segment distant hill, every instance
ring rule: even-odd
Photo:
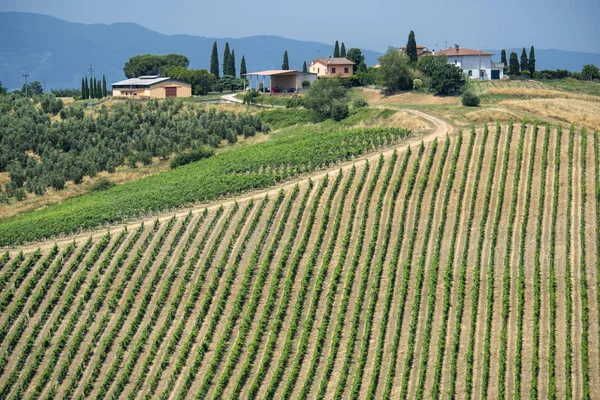
[[[304,61],[308,62],[319,56],[333,55],[333,46],[319,43],[294,40],[275,36],[257,36],[238,39],[219,39],[185,35],[164,35],[132,23],[102,24],[89,25],[64,21],[47,15],[12,12],[0,12],[0,80],[8,89],[20,88],[23,83],[22,73],[28,73],[31,80],[46,81],[47,88],[79,87],[82,76],[87,74],[91,63],[97,74],[105,74],[109,83],[124,79],[123,65],[131,57],[137,54],[152,53],[157,54],[178,53],[186,55],[190,60],[190,68],[208,68],[213,41],[217,40],[221,59],[226,40],[235,51],[238,70],[241,57],[245,55],[248,71],[280,68],[284,51],[288,49],[291,68],[301,69]],[[375,65],[380,53],[363,49],[368,65]]]
[[[592,53],[569,51],[554,49],[535,49],[536,70],[549,69],[563,69],[580,72],[584,64],[592,64],[600,66],[600,54]],[[507,59],[509,59],[511,52],[516,52],[520,58],[522,49],[513,48],[506,49],[507,55]],[[500,61],[501,50],[487,50],[496,54],[493,57],[494,61]],[[526,47],[528,56],[530,47]]]

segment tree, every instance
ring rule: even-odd
[[[0,82],[0,94],[5,94],[7,93],[7,89],[4,87],[3,86],[1,80]]]
[[[81,89],[82,95],[81,95],[83,100],[87,99],[87,86],[85,82],[83,77],[82,76],[81,85]]]
[[[84,97],[85,99],[89,99],[90,98],[90,94],[88,80],[88,79],[86,75],[84,82],[84,91],[85,93]]]
[[[407,55],[402,53],[399,49],[390,47],[384,55],[379,58],[379,62],[380,66],[379,71],[379,79],[388,94],[391,94],[399,90],[406,89],[410,89],[412,86],[412,77],[413,73],[410,67],[410,60]]]
[[[308,70],[306,61],[304,61],[302,71],[304,73],[308,73]]]
[[[342,42],[340,50],[340,57],[346,57],[347,55],[345,46],[344,42]]]
[[[147,75],[156,75],[161,74],[164,69],[169,67],[180,66],[187,68],[189,64],[189,59],[185,56],[178,54],[158,55],[146,54],[144,55],[137,55],[129,59],[124,66],[124,73],[127,78],[132,78]]]
[[[525,48],[523,48],[520,60],[520,70],[523,71],[527,70],[528,68],[528,62],[527,53]]]
[[[230,43],[226,42],[224,51],[223,60],[223,75],[232,75],[228,72],[230,72],[230,68],[229,59],[231,54],[229,44]]]
[[[505,49],[504,48],[501,52],[501,63],[505,64],[504,65],[504,74],[507,74],[508,72],[508,63]]]
[[[340,57],[339,41],[338,43],[337,39],[335,43],[333,57],[336,58]]]
[[[28,93],[29,96],[40,95],[44,94],[43,93],[43,85],[38,81],[33,81],[26,84],[24,84],[22,88],[22,92],[24,93]]]
[[[351,48],[348,52],[346,56],[347,59],[355,63],[353,67],[354,73],[356,73],[358,69],[362,62],[364,65],[364,56],[359,48]]]
[[[107,85],[105,76],[103,74],[102,83],[102,95],[103,97],[107,97],[108,93],[107,92]]]
[[[529,56],[528,65],[528,69],[532,75],[536,71],[535,67],[536,69],[535,51],[534,46],[531,46]]]
[[[235,78],[236,74],[235,55],[235,52],[236,51],[232,50],[228,61],[229,63],[228,71],[229,75],[234,76]]]
[[[213,45],[210,64],[210,72],[217,78],[215,79],[219,79],[220,76],[219,71],[219,59],[218,55],[217,42],[215,41]]]
[[[102,89],[102,83],[99,79],[97,82],[96,92],[97,94],[97,98],[102,98],[104,97]]]
[[[247,74],[247,69],[246,65],[245,56],[243,55],[241,60],[240,71],[240,77],[244,79],[245,79],[245,75]]]
[[[92,78],[90,81],[90,88],[91,98],[96,99],[97,97],[96,89],[97,87],[96,82],[96,78]]]
[[[318,120],[322,120],[331,117],[332,111],[335,104],[342,101],[346,95],[346,90],[342,85],[339,78],[333,78],[331,79],[320,79],[312,84],[304,97],[304,106],[308,109],[312,110]]]
[[[446,95],[462,91],[466,84],[466,80],[463,69],[453,64],[446,63],[442,66],[434,70],[431,80],[432,88],[439,94]]]
[[[282,70],[289,70],[289,61],[287,49],[284,53],[283,57]]]
[[[600,72],[599,68],[595,65],[591,64],[587,64],[583,66],[583,68],[581,74],[582,79],[591,81],[595,79],[600,79]]]
[[[413,61],[413,63],[418,61],[417,50],[417,46],[414,31],[411,30],[409,34],[408,41],[406,47],[406,53],[412,63]]]
[[[518,76],[519,74],[519,67],[520,69],[519,63],[518,56],[516,52],[511,52],[510,58],[510,62],[509,71],[510,75]]]
[[[447,57],[442,55],[440,56],[424,55],[420,61],[418,61],[417,68],[427,76],[431,77],[436,69],[441,68],[448,63]]]
[[[192,84],[192,91],[193,95],[206,95],[216,83],[217,81],[216,77],[212,73],[205,69],[197,69],[191,70],[181,67],[175,67],[165,70],[165,73],[172,78]]]

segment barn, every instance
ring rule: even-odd
[[[156,76],[143,76],[136,78],[132,78],[111,84],[114,98],[137,98],[141,99],[174,97],[181,98],[191,97],[192,93],[191,84],[166,77]]]

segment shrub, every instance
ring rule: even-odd
[[[93,183],[92,187],[91,185],[91,190],[95,192],[107,190],[117,185],[113,182],[104,177],[100,178],[100,179]]]
[[[194,162],[198,161],[202,159],[211,157],[214,153],[214,149],[205,147],[200,147],[190,152],[177,154],[170,162],[170,167],[173,169]]]
[[[256,132],[256,128],[254,126],[250,125],[245,125],[243,129],[243,133],[244,137],[251,137],[255,136]]]
[[[294,95],[294,96],[288,99],[286,103],[286,108],[297,108],[304,105],[301,97],[297,95]]]
[[[461,68],[452,64],[444,64],[443,66],[435,69],[432,76],[432,87],[439,94],[447,95],[456,92],[462,91],[466,83],[466,78]]]
[[[243,104],[250,105],[256,105],[260,96],[258,92],[259,91],[253,90],[245,94],[243,100]]]
[[[342,101],[346,95],[346,91],[339,79],[321,79],[313,84],[303,99],[305,107],[312,110],[317,120],[323,120],[333,116],[333,108],[336,103]]]
[[[302,81],[302,88],[305,89],[309,88],[311,86],[311,82],[307,80],[303,80],[305,81]]]
[[[521,77],[524,79],[529,79],[531,75],[530,71],[526,70],[522,71],[521,72]]]
[[[423,81],[421,79],[417,78],[413,80],[413,89],[415,90],[419,90],[423,88]]]
[[[463,95],[461,101],[462,99],[462,102],[463,106],[472,107],[478,107],[480,104],[480,98],[474,93],[470,91],[466,91]]]
[[[127,162],[130,167],[132,168],[136,168],[137,166],[137,157],[133,154],[127,158]]]
[[[353,108],[357,109],[360,108],[368,107],[369,104],[368,103],[364,98],[358,98],[354,100],[353,104]]]
[[[534,71],[532,75],[532,78],[538,80],[542,78],[542,73],[541,75],[540,71]]]
[[[347,104],[338,102],[339,103],[335,103],[332,107],[331,113],[331,117],[336,121],[340,121],[348,117],[349,113],[348,105]]]
[[[138,154],[138,160],[144,164],[142,165],[147,165],[145,166],[152,164],[152,155],[151,153],[146,151],[143,151]]]

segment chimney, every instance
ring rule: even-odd
[[[457,53],[459,52],[459,45],[457,44],[455,44],[455,48]]]

